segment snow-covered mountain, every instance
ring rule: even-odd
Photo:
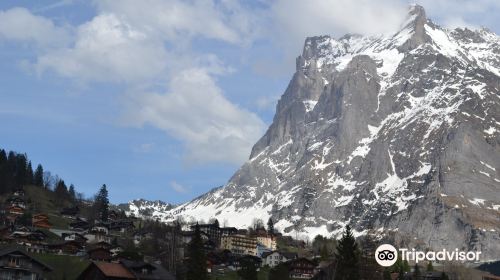
[[[394,238],[395,242],[438,248],[481,250],[484,258],[500,259],[500,37],[486,29],[476,30],[463,29],[447,30],[427,19],[423,7],[411,6],[407,19],[396,34],[368,37],[348,35],[338,39],[327,36],[306,38],[303,54],[296,59],[296,71],[278,104],[273,122],[265,134],[254,146],[249,159],[224,186],[180,206],[157,214],[166,222],[179,217],[207,220],[214,217],[237,227],[248,227],[256,217],[265,220],[272,216],[277,228],[288,234],[311,237],[318,234],[337,236],[346,224],[350,224],[358,235],[373,232]]]
[[[143,199],[136,199],[138,200],[133,200],[127,203],[117,205],[117,209],[125,211],[126,215],[132,215],[136,217],[140,217],[150,219],[160,219],[164,217],[164,214],[176,206],[162,201],[161,200],[151,201]]]

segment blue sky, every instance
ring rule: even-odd
[[[81,1],[4,1],[0,1],[0,119],[3,125],[0,131],[0,147],[27,153],[35,164],[42,163],[46,169],[72,183],[87,196],[93,195],[104,182],[108,185],[112,202],[124,202],[135,198],[158,199],[175,203],[187,201],[213,188],[224,184],[248,157],[252,145],[263,133],[272,120],[275,105],[294,71],[295,56],[299,55],[305,36],[328,34],[338,37],[346,33],[375,34],[394,30],[405,15],[408,1],[324,0],[306,1],[294,0],[256,1],[218,0],[113,1],[109,0]],[[447,26],[488,27],[499,34],[500,22],[496,18],[500,10],[500,2],[491,0],[469,1],[421,0],[429,17],[439,24]]]

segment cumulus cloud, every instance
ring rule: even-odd
[[[70,38],[68,27],[57,27],[51,20],[41,16],[34,15],[27,9],[18,7],[3,11],[0,10],[0,39],[19,42],[25,42],[32,43],[39,47],[45,48],[65,44]]]
[[[55,49],[40,56],[36,65],[39,72],[43,72],[47,70],[52,70],[62,76],[78,80],[80,82],[96,81],[103,82],[140,82],[157,77],[162,74],[166,67],[167,61],[167,54],[162,41],[152,38],[119,19],[115,14],[102,14],[95,17],[90,21],[78,27],[76,39],[72,47]]]
[[[262,134],[264,129],[264,124],[256,115],[233,104],[227,100],[206,69],[194,69],[186,69],[173,77],[168,92],[163,94],[153,93],[140,95],[129,113],[130,121],[138,125],[150,124],[167,132],[182,141],[185,145],[187,153],[186,159],[189,163],[200,164],[208,162],[226,162],[238,164],[248,158],[251,147]]]
[[[192,0],[188,1],[180,0],[147,0],[138,2],[133,0],[118,1],[110,0],[101,0],[96,2],[98,9],[102,12],[107,13],[111,12],[122,17],[135,26],[141,27],[149,32],[168,40],[184,41],[184,40],[199,36],[237,44],[247,42],[252,39],[258,32],[259,25],[257,22],[260,18],[249,11],[247,7],[243,5],[243,1],[229,0],[215,1],[217,0]]]

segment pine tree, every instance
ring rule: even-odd
[[[442,272],[440,279],[441,280],[449,280],[449,278],[445,272]]]
[[[195,228],[193,238],[188,246],[188,255],[186,276],[186,280],[208,280],[207,266],[205,253],[203,247],[203,242],[201,236],[201,234],[198,223]]]
[[[240,259],[240,265],[241,267],[237,274],[241,277],[242,280],[257,280],[257,273],[255,261],[254,261],[249,258],[244,258]]]
[[[404,268],[401,264],[401,266],[399,266],[398,274],[398,278],[396,279],[401,280],[405,280],[405,275]]]
[[[407,260],[404,260],[402,264],[403,268],[403,271],[406,272],[410,272],[411,270],[410,266]]]
[[[59,180],[57,183],[55,188],[54,191],[58,197],[58,198],[62,199],[66,199],[68,196],[68,190],[66,185],[64,181],[65,180]]]
[[[359,279],[359,256],[358,247],[355,239],[352,233],[349,224],[345,230],[337,246],[337,253],[336,255],[338,263],[338,267],[336,275],[338,276],[340,280],[355,280]]]
[[[73,184],[71,184],[68,191],[69,196],[72,201],[74,201],[76,199],[76,195],[75,188]]]
[[[274,223],[272,219],[273,218],[269,218],[267,223],[268,229],[268,233],[270,234],[274,234]]]
[[[106,221],[108,220],[109,208],[109,203],[107,187],[104,183],[103,185],[99,191],[95,198],[94,205],[94,211],[96,211],[97,217],[102,221]]]
[[[34,184],[37,186],[44,186],[44,181],[43,176],[44,178],[44,173],[43,168],[41,164],[38,164],[38,165],[35,171],[34,176]]]
[[[320,256],[322,260],[327,260],[329,258],[329,254],[326,242],[325,242],[320,251]]]
[[[391,276],[391,272],[390,269],[388,269],[386,268],[383,273],[383,279],[386,280],[392,280]]]
[[[434,269],[432,264],[433,263],[429,261],[427,265],[427,267],[426,271],[430,272],[433,271],[434,271]]]
[[[284,263],[280,263],[269,271],[268,280],[288,280],[290,279],[288,266],[285,264]]]
[[[34,176],[34,172],[33,170],[31,161],[28,161],[28,166],[27,166],[25,182],[27,184],[33,184]]]
[[[414,267],[413,279],[417,280],[420,279],[421,275],[420,268],[416,263]]]

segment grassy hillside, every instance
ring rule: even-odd
[[[33,254],[34,257],[43,262],[54,269],[54,271],[46,274],[45,276],[49,279],[58,280],[65,279],[69,280],[76,279],[81,272],[90,264],[90,261],[86,259],[82,259],[81,257],[62,255],[38,254]]]

